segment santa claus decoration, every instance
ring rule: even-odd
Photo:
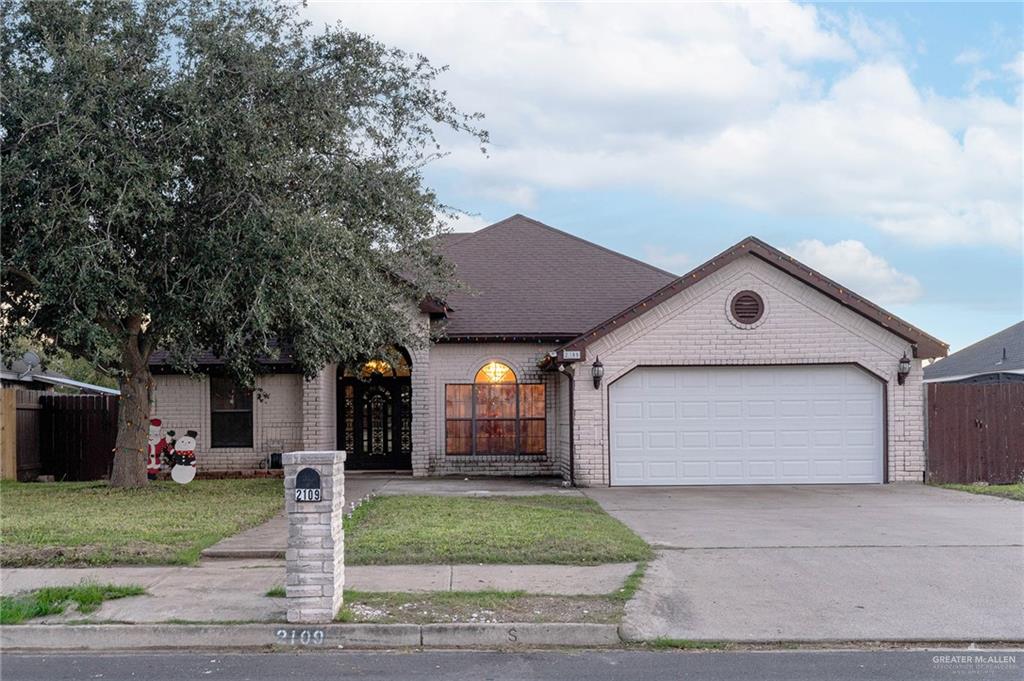
[[[147,471],[148,479],[155,480],[163,467],[163,462],[170,449],[166,437],[162,436],[161,429],[162,422],[158,417],[150,420],[148,432]]]
[[[194,479],[196,473],[195,458],[197,431],[188,430],[185,435],[176,440],[174,450],[171,458],[174,464],[171,473],[172,479],[180,484],[186,484]]]

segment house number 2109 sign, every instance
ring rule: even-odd
[[[315,469],[309,468],[304,468],[297,473],[295,491],[295,502],[318,502],[322,501],[321,481],[320,474]]]

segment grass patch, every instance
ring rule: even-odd
[[[411,496],[379,496],[358,507],[351,518],[346,518],[346,561],[352,565],[387,564],[445,564],[449,563],[568,564],[581,565],[648,560],[652,554],[650,547],[627,527],[604,512],[595,501],[579,496],[542,495],[515,497],[485,497]]]
[[[266,521],[283,507],[281,480],[258,479],[253,480],[198,480],[186,485],[169,482],[152,482],[144,488],[131,490],[111,489],[104,482],[62,483],[0,483],[0,500],[3,510],[0,520],[0,566],[45,565],[188,564],[195,562],[203,549],[225,537]]]
[[[63,613],[70,604],[74,603],[79,613],[86,614],[93,612],[99,608],[103,601],[145,594],[145,589],[135,585],[121,586],[106,584],[82,584],[77,586],[61,587],[48,587],[17,595],[0,597],[0,625],[18,624],[30,619]]]
[[[646,572],[647,567],[647,563],[642,561],[637,566],[633,572],[628,576],[623,585],[619,590],[608,595],[609,598],[616,600],[624,604],[632,599],[639,587]]]
[[[530,594],[520,591],[442,592],[411,593],[391,592],[364,592],[347,590],[344,595],[344,603],[335,620],[341,622],[406,623],[420,624],[435,623],[554,622],[588,622],[615,623],[621,619],[622,604],[608,596],[561,596]]]
[[[677,649],[680,650],[718,650],[725,649],[730,645],[724,642],[710,641],[696,641],[684,639],[679,639],[660,637],[645,642],[644,645],[652,649],[659,650]]]
[[[1016,484],[994,485],[960,484],[944,484],[938,485],[939,487],[977,494],[996,496],[1024,502],[1024,483],[1014,483]]]
[[[268,590],[265,594],[266,597],[277,598],[281,598],[286,597],[286,590],[284,586],[275,586]]]

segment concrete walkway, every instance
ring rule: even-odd
[[[74,612],[33,622],[60,622],[70,620],[112,621],[136,623],[178,621],[201,622],[250,621],[284,621],[285,599],[265,596],[267,590],[284,585],[285,573],[283,561],[263,560],[204,560],[196,567],[29,568],[4,569],[0,592],[6,595],[47,586],[73,585],[83,582],[94,582],[143,586],[148,595],[108,601],[97,611],[86,617]],[[402,592],[520,590],[532,593],[564,595],[593,595],[613,592],[621,587],[636,564],[625,563],[594,566],[522,565],[423,565],[401,566],[346,566],[346,588],[361,591],[398,591]]]
[[[350,474],[345,478],[346,509],[351,510],[371,494],[390,495],[491,496],[518,496],[542,494],[556,494],[579,495],[579,490],[562,488],[560,479],[546,478],[418,478],[400,475]],[[201,556],[206,559],[284,559],[287,545],[287,524],[283,512],[262,525],[226,538],[204,550]]]

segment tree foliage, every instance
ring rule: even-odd
[[[98,361],[113,349],[124,400],[149,389],[148,359],[157,346],[169,350],[178,369],[192,370],[197,353],[209,349],[224,358],[233,375],[251,386],[259,369],[259,360],[286,343],[307,375],[331,361],[367,355],[391,343],[414,345],[424,339],[400,308],[404,302],[446,293],[451,276],[424,240],[442,230],[447,209],[423,182],[422,167],[443,153],[438,138],[443,129],[487,142],[476,115],[462,114],[435,85],[441,70],[422,57],[410,55],[338,26],[316,32],[299,18],[293,5],[276,0],[206,2],[195,0],[27,0],[6,6],[2,44],[2,297],[0,305],[5,340],[23,335]],[[119,431],[118,457],[124,436],[143,446],[143,425],[134,421]]]

